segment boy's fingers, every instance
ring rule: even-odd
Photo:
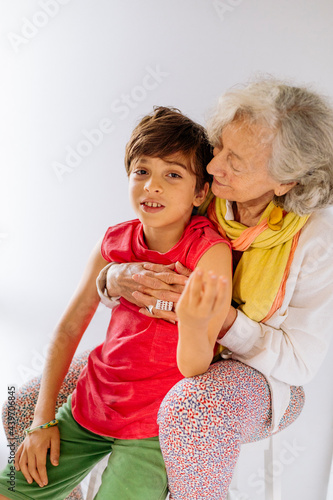
[[[189,279],[188,284],[187,282],[186,289],[188,290],[188,294],[187,294],[189,299],[188,301],[189,307],[197,307],[200,301],[201,297],[203,281],[203,274],[201,270],[200,269],[196,269],[192,274]]]
[[[32,473],[31,475],[31,461],[29,461],[29,457],[27,453],[28,452],[23,452],[20,458],[19,466],[22,473],[29,484],[33,483],[34,478]],[[33,462],[35,465],[35,461],[33,458]]]
[[[28,471],[33,480],[41,487],[42,483],[41,479],[37,470],[36,457],[34,453],[29,453],[28,451],[27,458],[28,456],[28,461],[27,465]]]
[[[30,485],[33,481],[33,479],[29,472],[28,467],[29,466],[25,463],[24,465],[23,462],[20,466],[20,469],[25,478]]]
[[[58,436],[52,439],[51,438],[50,456],[50,460],[52,465],[56,466],[59,464],[60,448],[60,440]]]
[[[47,485],[48,481],[46,466],[46,456],[42,457],[44,458],[38,457],[36,457],[37,467],[37,472],[39,476],[40,480],[41,481],[36,481],[40,486],[44,485],[43,486]]]
[[[15,455],[15,468],[18,472],[20,469],[20,460],[22,453],[23,449],[22,445],[20,445]]]
[[[206,276],[204,290],[202,296],[201,305],[204,309],[208,309],[209,311],[213,310],[217,295],[218,295],[218,277],[212,273],[208,273]]]
[[[227,280],[224,276],[220,276],[218,279],[218,289],[216,298],[214,306],[214,312],[219,312],[221,308],[224,303],[228,298],[228,295],[226,294],[227,286]]]

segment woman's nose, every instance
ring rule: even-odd
[[[217,154],[216,154],[208,164],[207,167],[207,172],[212,175],[217,175],[221,176],[225,174],[224,162],[223,153],[221,152]]]

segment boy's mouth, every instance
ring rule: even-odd
[[[156,207],[162,207],[162,205],[156,202],[143,202],[143,205],[150,207],[158,208]]]
[[[144,212],[157,212],[164,209],[165,208],[164,205],[154,201],[145,201],[141,203],[141,206]]]

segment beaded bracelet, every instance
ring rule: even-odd
[[[33,432],[39,429],[46,429],[50,427],[56,426],[58,424],[58,420],[56,419],[55,419],[51,421],[41,425],[33,428],[29,428],[25,429],[25,432],[28,436],[28,434]]]

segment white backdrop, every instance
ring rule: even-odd
[[[12,2],[1,0],[0,78],[1,148],[0,218],[1,330],[0,400],[6,400],[8,384],[21,384],[41,371],[46,346],[53,327],[74,290],[90,251],[109,225],[134,217],[127,200],[127,181],[123,165],[124,146],[137,119],[157,105],[173,105],[204,125],[206,113],[225,89],[258,73],[267,73],[299,83],[311,83],[319,90],[332,96],[333,82],[332,55],[333,43],[332,19],[333,7],[331,0],[169,0],[18,0]],[[325,500],[332,452],[333,434],[332,423],[333,401],[326,396],[325,380],[332,380],[332,369],[328,360],[317,378],[307,389],[308,399],[306,408],[298,423],[286,431],[282,439],[291,459],[277,467],[277,474],[283,473],[283,500]],[[243,495],[239,500],[261,500],[261,464],[254,459],[247,460],[244,448]],[[108,318],[108,312],[100,307],[79,348],[80,351],[102,341]],[[1,433],[0,467],[6,464],[8,453]]]

